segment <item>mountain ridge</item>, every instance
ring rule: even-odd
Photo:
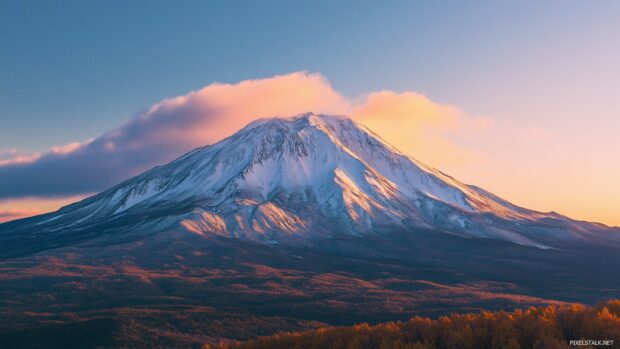
[[[539,212],[519,207],[481,188],[463,183],[446,174],[402,153],[368,129],[343,116],[331,116],[306,113],[294,117],[261,119],[254,121],[220,142],[195,149],[165,165],[156,167],[121,183],[101,193],[62,208],[57,212],[18,222],[0,225],[0,235],[5,227],[9,234],[35,228],[40,234],[51,234],[66,230],[78,235],[111,224],[118,230],[142,230],[157,231],[177,229],[204,236],[209,234],[270,244],[305,242],[339,233],[360,236],[394,228],[428,228],[465,237],[498,239],[540,248],[553,248],[555,242],[597,238],[606,228],[592,223],[575,221],[556,214]],[[115,223],[127,218],[129,223],[119,225]]]
[[[141,348],[190,347],[221,340],[247,340],[261,336],[326,326],[405,320],[413,314],[436,317],[454,312],[513,309],[533,305],[582,302],[590,304],[617,296],[620,285],[617,272],[620,230],[572,220],[554,213],[540,213],[516,206],[482,189],[468,185],[402,154],[354,122],[344,118],[306,114],[294,118],[259,120],[219,143],[196,149],[167,164],[150,170],[91,197],[48,214],[0,224],[0,343],[21,343],[23,347],[71,347],[71,340],[92,342],[92,347],[132,347]]]

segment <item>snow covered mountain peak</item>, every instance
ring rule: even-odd
[[[301,242],[341,234],[357,236],[383,233],[392,229],[426,228],[467,237],[482,237],[507,240],[515,243],[543,247],[552,238],[571,239],[586,233],[589,226],[555,215],[541,213],[517,207],[479,188],[464,184],[445,174],[403,154],[366,128],[343,116],[330,116],[309,113],[293,117],[260,119],[249,124],[231,136],[215,144],[196,149],[165,165],[151,169],[106,191],[36,220],[37,228],[58,231],[64,229],[88,230],[100,226],[149,232],[181,230],[201,235],[216,235],[265,243]],[[555,223],[548,229],[550,219]]]

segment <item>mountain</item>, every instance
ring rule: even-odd
[[[300,331],[328,325],[349,325],[360,322],[373,323],[406,319],[414,315],[435,316],[451,313],[577,302],[593,303],[620,295],[619,261],[620,229],[593,223],[576,221],[555,213],[542,213],[518,207],[480,188],[463,183],[398,151],[371,131],[344,117],[307,114],[289,118],[274,118],[255,121],[221,142],[196,149],[165,165],[150,170],[101,193],[48,214],[0,224],[0,346],[14,348],[114,348],[119,347],[150,348],[195,347],[203,343],[231,339],[246,340],[283,331]]]
[[[23,240],[22,231],[31,231],[29,247],[43,249],[71,244],[88,239],[111,229],[118,235],[119,231],[148,232],[179,229],[200,235],[210,234],[268,244],[289,243],[303,244],[339,234],[358,236],[384,233],[395,227],[431,228],[441,232],[467,237],[499,239],[540,248],[550,248],[558,243],[605,237],[605,226],[574,221],[554,213],[542,213],[518,207],[482,189],[465,184],[398,151],[369,130],[345,117],[316,115],[310,113],[301,116],[257,120],[219,143],[197,149],[164,166],[157,167],[104,192],[62,209],[55,213],[2,226],[4,234]],[[7,244],[1,251],[10,255],[14,244]]]

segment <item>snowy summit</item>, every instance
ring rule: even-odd
[[[164,166],[154,168],[99,194],[50,214],[26,220],[11,230],[29,229],[36,223],[39,232],[74,231],[73,238],[86,234],[96,228],[118,231],[129,230],[147,233],[162,231],[183,231],[194,234],[241,239],[262,243],[301,243],[340,234],[362,237],[368,234],[388,234],[390,229],[431,229],[459,236],[507,240],[519,244],[547,248],[555,241],[586,239],[602,228],[595,224],[575,221],[553,213],[542,213],[515,206],[477,187],[467,185],[398,151],[369,130],[346,117],[309,114],[294,117],[261,119],[251,123],[233,135],[215,144],[196,149]]]

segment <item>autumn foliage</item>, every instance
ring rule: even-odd
[[[206,345],[205,348],[229,349],[309,349],[315,348],[344,349],[365,349],[369,348],[388,349],[503,349],[536,348],[545,349],[570,348],[569,341],[577,339],[588,339],[613,340],[614,344],[608,348],[620,347],[620,300],[612,300],[594,307],[588,307],[581,305],[536,307],[510,312],[485,312],[477,314],[454,314],[434,319],[415,317],[405,322],[392,322],[375,325],[361,324],[349,327],[331,327],[297,333],[277,334],[247,342],[215,345]]]

